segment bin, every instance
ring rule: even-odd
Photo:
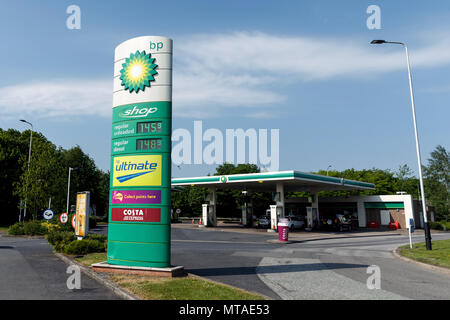
[[[388,227],[390,228],[388,229],[397,230],[399,229],[399,222],[397,221],[393,221],[395,222],[390,222]]]
[[[371,228],[379,228],[379,223],[377,221],[373,220],[369,221],[368,222],[368,227]]]
[[[280,218],[278,222],[278,229],[279,241],[283,241],[284,242],[288,241],[289,224],[289,220],[286,218]]]

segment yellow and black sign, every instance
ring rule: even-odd
[[[80,237],[84,237],[88,234],[89,214],[89,208],[90,192],[77,192],[76,212],[75,227],[75,232],[76,236]]]
[[[113,187],[121,187],[125,186],[129,187],[140,186],[161,186],[162,156],[160,155],[140,155],[136,156],[126,156],[114,157],[113,170]]]

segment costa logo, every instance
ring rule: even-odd
[[[122,211],[124,215],[137,216],[144,216],[143,210],[141,209],[126,209]]]
[[[160,222],[161,218],[161,208],[111,208],[111,221],[123,222],[125,221],[148,222]]]

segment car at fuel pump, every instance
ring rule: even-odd
[[[305,227],[305,218],[301,216],[289,215],[285,217],[288,219],[289,229],[291,232],[295,230],[296,229],[301,229]]]
[[[257,221],[257,227],[260,228],[270,228],[270,215],[268,216],[264,215],[264,216],[259,217]]]
[[[341,232],[345,230],[350,231],[352,230],[352,221],[351,217],[347,214],[336,214],[334,218],[322,218],[321,221],[321,229],[337,231]]]
[[[265,215],[261,216],[257,219],[257,228],[270,228],[271,223],[270,210],[271,209],[267,209]]]

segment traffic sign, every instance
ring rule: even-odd
[[[415,219],[411,218],[409,220],[409,226],[408,230],[410,246],[411,250],[413,248],[412,241],[412,234],[414,231],[415,223],[414,225],[414,220]]]
[[[410,228],[410,232],[413,233],[415,229],[415,226],[414,219],[410,218],[409,224]]]
[[[62,224],[66,224],[68,222],[69,218],[67,213],[62,213],[60,216],[60,221]]]
[[[54,216],[54,214],[52,210],[48,209],[46,210],[45,210],[43,214],[43,218],[46,220],[51,220]]]
[[[72,218],[72,226],[75,230],[76,228],[76,215],[74,214]]]

